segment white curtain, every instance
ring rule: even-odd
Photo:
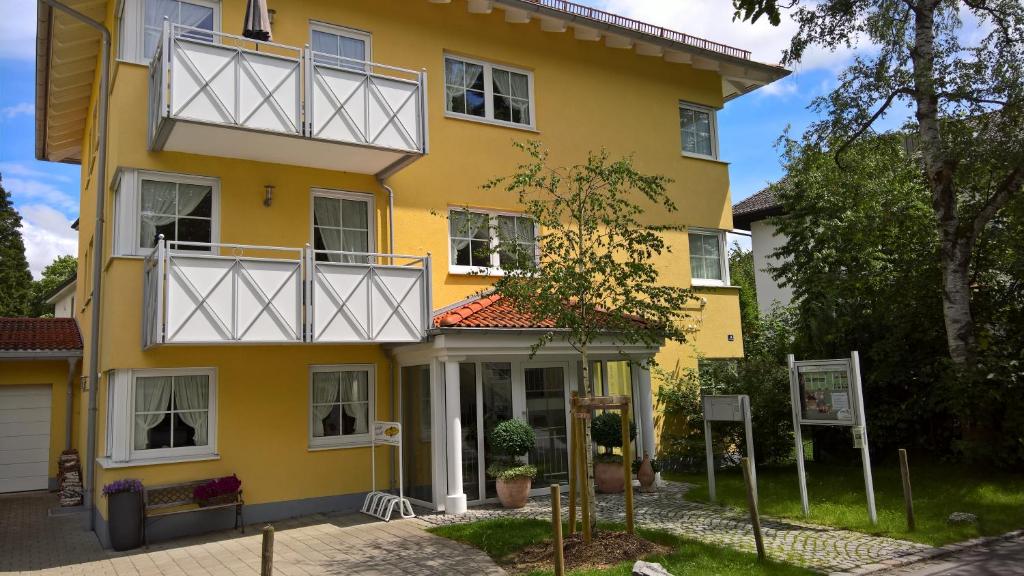
[[[469,113],[469,104],[465,94],[466,90],[476,85],[483,73],[483,67],[479,65],[468,64],[452,59],[446,59],[446,106],[448,110],[460,113]],[[453,101],[460,96],[464,96],[463,109],[458,109]]]
[[[213,9],[209,7],[176,0],[145,0],[145,57],[150,58],[154,53],[162,31],[163,22],[165,17],[173,24],[180,24],[191,27],[209,30],[213,30]],[[212,40],[211,36],[193,32],[184,35],[207,41]]]
[[[168,415],[169,401],[172,389],[172,377],[141,377],[136,380],[135,395],[135,412],[134,441],[133,448],[139,450],[148,448],[148,431],[160,424]]]
[[[341,201],[335,198],[316,196],[314,200],[314,225],[319,231],[325,249],[331,251],[342,251],[341,234]],[[341,255],[329,253],[325,255],[330,262],[341,262]]]
[[[335,372],[318,372],[313,375],[313,437],[324,437],[323,419],[328,416],[338,399],[339,383],[339,374]]]
[[[510,104],[513,110],[519,112],[519,122],[526,124],[530,124],[529,105],[529,80],[526,75],[514,74],[510,74],[511,80],[511,97]],[[513,114],[514,121],[517,114]]]
[[[175,407],[178,415],[184,423],[194,429],[194,441],[196,446],[206,446],[208,442],[209,414],[209,377],[205,375],[177,376],[174,387]]]
[[[343,403],[345,415],[355,419],[354,434],[364,434],[368,432],[368,373],[363,371],[355,372],[341,372],[341,399]]]
[[[156,246],[157,228],[174,222],[178,215],[189,215],[211,192],[211,188],[207,186],[183,185],[179,188],[178,183],[147,180],[143,180],[141,186],[141,209],[140,246],[150,248]],[[183,240],[175,236],[173,239]]]

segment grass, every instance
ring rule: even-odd
[[[1024,527],[1024,479],[1022,475],[949,466],[924,465],[910,467],[917,529],[913,533],[907,530],[901,480],[898,465],[875,467],[873,476],[879,524],[873,527],[868,520],[862,468],[807,463],[807,473],[810,510],[809,522],[937,545],[983,536],[997,535]],[[758,467],[760,511],[764,515],[803,520],[795,465],[781,467]],[[732,507],[746,509],[746,499],[741,472],[737,469],[716,473],[718,502]],[[663,473],[666,478],[694,484],[698,487],[687,494],[687,499],[708,501],[706,474]],[[951,512],[968,512],[978,515],[979,524],[970,526],[949,526],[946,521]]]
[[[748,553],[689,540],[661,531],[638,529],[639,535],[651,541],[673,548],[673,552],[665,555],[655,555],[644,559],[660,563],[675,576],[714,574],[728,576],[807,576],[815,573],[805,569],[773,561],[758,562],[755,554]],[[432,533],[475,546],[500,563],[515,552],[531,544],[551,540],[551,523],[541,520],[506,518],[432,528]],[[627,576],[631,573],[632,561],[603,569],[580,569],[567,572],[573,576]],[[553,571],[532,571],[527,576],[549,576]],[[622,529],[621,525],[601,525],[605,529]]]

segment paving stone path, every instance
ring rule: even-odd
[[[788,520],[782,520],[762,517],[762,529],[766,550],[770,558],[808,567],[823,572],[861,574],[928,557],[937,549],[921,544]],[[657,529],[705,542],[753,552],[755,548],[749,516],[739,511],[686,500],[684,496],[690,485],[667,482],[654,494],[635,493],[635,518],[638,526]],[[471,508],[465,515],[424,514],[420,521],[430,525],[461,523],[500,517],[550,518],[550,497],[532,498],[524,509],[508,510],[492,505]],[[604,521],[624,521],[624,503],[621,495],[598,495],[598,515]],[[567,517],[567,498],[563,498],[563,517]]]

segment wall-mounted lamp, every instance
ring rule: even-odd
[[[272,9],[268,9],[269,24],[273,25],[275,16],[276,14],[276,10]]]
[[[265,190],[265,196],[262,204],[266,207],[270,207],[272,203],[273,195],[275,187],[274,185],[268,185],[270,184],[264,186]]]

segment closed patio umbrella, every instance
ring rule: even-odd
[[[266,0],[248,0],[243,28],[243,35],[248,38],[261,41],[270,41],[272,38],[270,22]]]

